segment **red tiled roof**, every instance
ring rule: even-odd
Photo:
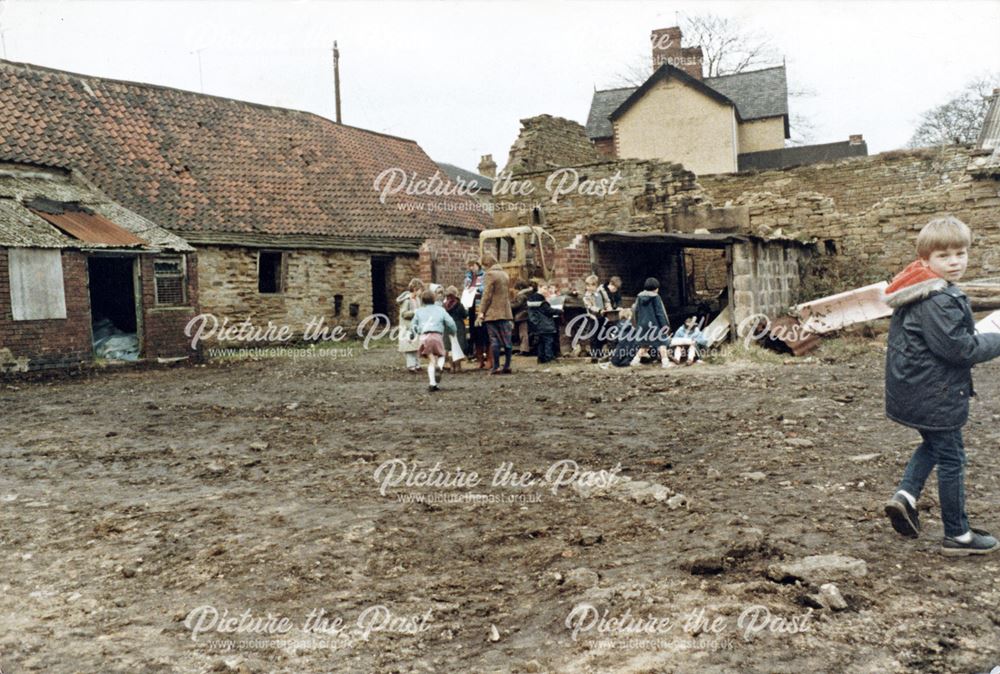
[[[76,168],[112,198],[149,219],[184,236],[185,232],[397,238],[421,238],[436,233],[438,225],[476,230],[491,226],[492,218],[463,196],[394,196],[382,204],[373,185],[376,177],[386,169],[399,168],[424,180],[438,172],[442,180],[449,180],[415,142],[339,124],[310,113],[271,107],[152,85],[103,79],[0,60],[0,160]],[[436,211],[396,208],[402,202],[439,205]]]

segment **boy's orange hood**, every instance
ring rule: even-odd
[[[920,258],[912,262],[903,270],[895,276],[885,292],[885,301],[893,309],[926,297],[933,292],[945,288],[949,282],[930,269]]]

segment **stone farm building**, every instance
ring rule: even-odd
[[[416,142],[335,123],[318,115],[146,84],[99,78],[0,60],[0,161],[67,167],[79,172],[116,202],[185,239],[196,249],[199,311],[264,325],[269,319],[298,331],[314,317],[349,329],[371,312],[395,316],[395,298],[412,276],[447,283],[460,283],[466,256],[477,251],[477,233],[492,222],[488,213],[471,198],[450,193],[406,195],[406,187],[418,181],[448,180]]]
[[[195,315],[197,303],[197,276],[192,247],[183,240],[108,198],[78,175],[63,169],[0,162],[0,373],[29,371],[73,365],[93,360],[94,325],[134,342],[139,356],[149,358],[186,356],[189,352],[183,333],[184,325]]]

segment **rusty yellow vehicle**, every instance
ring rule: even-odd
[[[539,226],[519,226],[484,230],[479,235],[479,256],[489,253],[495,256],[501,266],[508,274],[512,283],[519,279],[527,281],[533,278],[552,280],[556,243],[554,237]]]

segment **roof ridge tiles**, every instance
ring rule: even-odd
[[[260,103],[214,94],[199,92],[172,86],[79,73],[31,63],[0,59],[0,67],[9,67],[32,72],[46,73],[61,76],[67,79],[77,78],[89,88],[87,81],[95,80],[106,83],[120,84],[138,87],[178,93],[201,98],[209,98],[262,109],[311,116],[336,126],[415,144],[415,140],[334,121],[315,112]]]

